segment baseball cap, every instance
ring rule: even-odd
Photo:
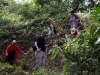
[[[48,36],[48,32],[44,31],[43,30],[43,34],[46,36]]]

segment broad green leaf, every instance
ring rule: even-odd
[[[99,22],[98,17],[98,16],[100,13],[100,6],[95,9],[94,10],[93,14],[94,22]]]
[[[55,46],[53,50],[52,51],[52,57],[51,55],[52,59],[56,60],[57,59],[61,56],[60,48],[56,46],[56,48]]]

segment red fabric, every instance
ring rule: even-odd
[[[78,32],[77,30],[74,34],[74,37],[77,37],[78,36]]]
[[[18,53],[22,53],[23,52],[19,47],[15,45],[14,48],[15,50],[14,61],[16,60],[17,56]],[[6,56],[6,52],[8,55],[12,50],[12,45],[9,45],[6,50],[5,52],[4,59],[5,60],[6,60],[8,56]]]

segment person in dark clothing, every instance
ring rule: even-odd
[[[40,36],[36,39],[35,43],[36,45],[36,41],[38,46],[37,45],[38,48],[36,49],[40,48],[41,48],[41,49],[44,53],[46,48],[45,45],[45,41],[44,37]]]
[[[52,43],[50,41],[50,43],[46,45],[45,38],[48,34],[46,33],[48,32],[42,32],[40,36],[36,39],[34,44],[35,44],[36,49],[35,53],[36,59],[36,65],[34,69],[34,70],[38,70],[37,69],[45,67],[45,53],[46,47],[50,46]]]
[[[14,57],[15,53],[15,49],[11,49],[13,50],[10,52],[6,61],[11,65],[13,64]]]
[[[4,59],[7,63],[8,62],[10,65],[13,65],[13,62],[16,61],[17,54],[20,53],[27,54],[23,52],[16,44],[16,40],[13,40],[11,45],[8,46],[5,52]]]

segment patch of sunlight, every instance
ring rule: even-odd
[[[100,42],[100,38],[98,38],[98,40],[94,43],[97,44]]]

